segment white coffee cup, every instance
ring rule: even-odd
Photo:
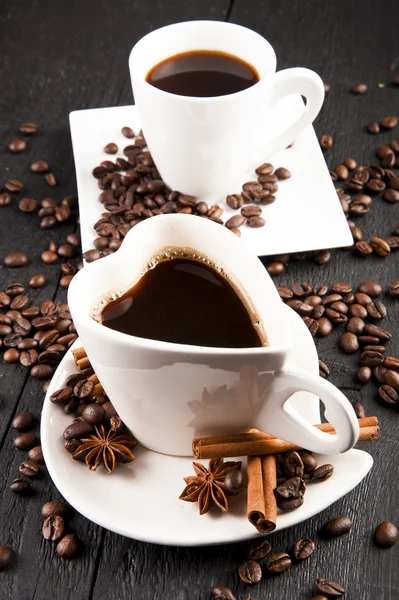
[[[290,68],[276,73],[276,55],[271,45],[256,32],[236,24],[214,21],[190,21],[167,26],[149,33],[136,44],[130,54],[129,63],[134,96],[142,121],[142,129],[153,157],[162,177],[170,188],[203,199],[223,199],[228,194],[237,193],[256,167],[272,155],[288,146],[317,117],[324,99],[324,86],[319,76],[311,70],[303,68]],[[236,56],[251,64],[258,72],[260,79],[255,85],[237,93],[215,97],[196,97],[176,95],[160,90],[146,81],[147,73],[162,60],[183,52],[202,49],[222,51]],[[308,99],[302,115],[293,124],[289,113],[277,125],[278,134],[272,138],[271,131],[276,129],[273,107],[283,99],[291,94],[300,94]]]
[[[118,251],[107,257],[87,265],[74,277],[69,288],[68,301],[77,330],[95,371],[120,416],[140,442],[149,449],[173,455],[191,455],[192,439],[197,436],[237,432],[249,427],[255,427],[310,450],[327,454],[343,452],[351,448],[357,440],[359,428],[352,406],[342,393],[329,382],[309,372],[287,363],[287,357],[292,341],[284,313],[285,308],[270,277],[257,257],[251,254],[234,234],[217,224],[199,217],[175,214],[158,216],[140,223],[128,233]],[[148,262],[159,250],[168,246],[193,249],[204,254],[226,270],[248,295],[266,330],[270,346],[254,348],[211,348],[171,343],[135,337],[107,328],[91,317],[104,296],[112,292],[126,290],[139,278]],[[287,401],[292,394],[301,389],[317,394],[325,404],[326,416],[336,429],[338,435],[330,435],[316,429],[298,414]]]

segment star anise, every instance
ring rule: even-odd
[[[114,470],[116,462],[131,462],[135,458],[131,451],[137,443],[134,437],[128,434],[120,435],[111,429],[107,430],[103,425],[95,426],[95,434],[91,434],[88,438],[81,439],[82,443],[72,455],[73,459],[80,460],[84,458],[86,463],[90,470],[95,471],[102,462],[106,469],[110,474]]]
[[[198,502],[200,515],[206,514],[210,509],[213,503],[223,511],[228,511],[228,492],[225,487],[225,481],[226,475],[234,469],[241,470],[241,461],[236,462],[232,461],[224,462],[221,458],[209,460],[208,470],[203,464],[197,462],[193,462],[193,467],[196,475],[183,478],[187,485],[179,498],[182,500],[192,502]]]

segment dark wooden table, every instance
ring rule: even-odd
[[[395,0],[378,1],[252,0],[168,0],[139,1],[70,0],[66,2],[3,0],[0,6],[0,76],[1,186],[11,176],[24,180],[27,194],[38,199],[51,195],[60,200],[66,194],[75,192],[75,178],[67,115],[71,110],[129,104],[132,97],[127,61],[131,46],[146,33],[165,24],[192,19],[229,20],[252,28],[268,38],[276,49],[279,68],[302,65],[316,70],[332,87],[315,125],[318,134],[330,133],[336,142],[326,158],[332,168],[349,156],[370,165],[375,147],[394,137],[392,132],[373,137],[364,132],[367,121],[399,112],[399,89],[388,85],[399,72],[399,11]],[[313,579],[322,576],[333,578],[346,587],[348,600],[392,600],[399,597],[399,544],[391,550],[381,551],[372,544],[372,532],[378,523],[386,519],[398,522],[397,414],[377,404],[374,383],[361,389],[354,381],[357,357],[347,357],[337,349],[337,334],[317,341],[319,355],[331,367],[331,381],[346,391],[351,400],[363,401],[369,414],[378,414],[382,428],[381,440],[361,446],[372,454],[376,463],[370,475],[351,493],[318,516],[271,538],[274,551],[289,549],[298,537],[314,537],[322,523],[335,515],[348,514],[355,522],[350,535],[326,543],[317,538],[317,551],[310,560],[273,579],[265,579],[252,591],[239,582],[237,568],[244,553],[242,544],[194,549],[165,547],[137,542],[106,531],[76,513],[71,524],[85,544],[84,555],[76,561],[62,562],[55,554],[53,545],[42,538],[40,508],[44,501],[60,497],[47,475],[35,484],[37,494],[29,500],[10,493],[9,484],[18,473],[21,454],[13,449],[14,432],[9,426],[14,414],[27,408],[39,415],[43,397],[40,383],[30,378],[22,366],[0,364],[0,544],[9,544],[16,552],[15,568],[0,574],[0,600],[90,600],[208,599],[211,587],[219,583],[229,585],[240,598],[299,600],[310,599]],[[16,278],[26,284],[34,272],[45,272],[49,284],[31,295],[37,303],[49,298],[64,302],[67,293],[59,286],[60,268],[41,264],[40,253],[52,238],[60,243],[75,226],[70,224],[43,233],[38,226],[38,218],[19,212],[15,199],[12,206],[0,209],[0,259],[9,252],[23,250],[31,257],[31,264],[16,271],[0,266],[0,290]],[[385,288],[392,279],[399,279],[398,254],[383,258],[356,259],[350,251],[333,251],[331,262],[319,267],[310,260],[291,262],[283,275],[275,280],[280,286],[297,280],[312,283],[347,281],[356,286],[365,279],[374,279]],[[377,234],[387,238],[398,221],[398,207],[377,199],[373,211],[359,221],[367,239]],[[29,152],[11,156],[6,145],[17,136],[19,124],[26,121],[38,122],[41,131],[30,142]],[[60,185],[52,190],[28,170],[30,162],[36,159],[49,160]],[[396,334],[389,346],[390,354],[398,354],[399,303],[386,298],[389,314],[383,325]],[[359,98],[350,93],[351,85],[362,80],[369,85],[369,93]]]

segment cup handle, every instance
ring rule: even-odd
[[[324,454],[336,454],[345,452],[354,446],[359,436],[359,425],[353,407],[341,391],[329,382],[322,378],[307,371],[291,366],[285,366],[274,374],[274,381],[265,401],[259,413],[256,426],[260,429],[270,434],[288,441],[308,450]],[[286,402],[292,394],[298,391],[307,391],[315,394],[321,399],[325,406],[325,415],[327,419],[334,427],[336,431],[336,436],[321,431],[314,427]]]
[[[307,102],[303,112],[297,121],[280,134],[268,142],[266,147],[262,148],[262,155],[264,159],[284,149],[295,140],[306,127],[312,123],[317,116],[322,106],[325,94],[323,81],[314,71],[304,68],[298,67],[283,70],[276,73],[274,77],[274,85],[272,97],[271,108],[284,98],[293,94],[300,94],[306,98]]]

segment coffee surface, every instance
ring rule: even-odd
[[[177,343],[213,347],[242,348],[267,346],[255,316],[244,303],[238,292],[226,277],[217,272],[213,267],[191,259],[177,258],[158,263],[153,269],[147,271],[135,285],[120,297],[108,303],[101,312],[101,323],[107,327],[128,334],[144,338]]]
[[[147,74],[146,81],[152,85],[164,91],[178,95],[200,97],[211,97],[232,94],[247,89],[259,81],[259,75],[253,66],[238,57],[222,52],[207,50],[197,50],[172,56],[154,66]]]

